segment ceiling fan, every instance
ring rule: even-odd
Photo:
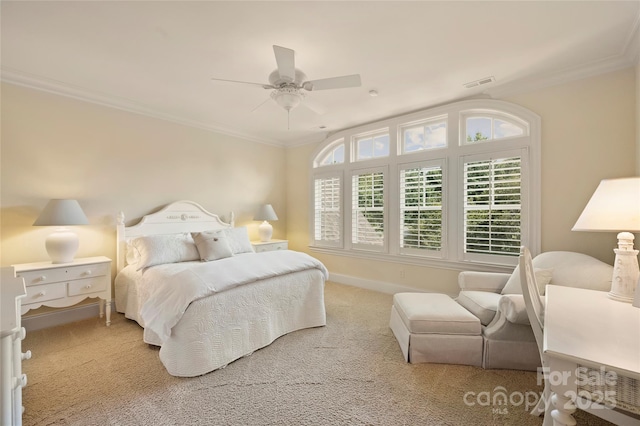
[[[280,106],[289,112],[301,103],[305,97],[304,91],[312,91],[356,87],[361,86],[361,79],[359,74],[336,77],[314,80],[307,80],[307,76],[300,70],[295,67],[295,50],[275,45],[273,47],[277,65],[277,69],[272,72],[268,78],[269,84],[240,81],[216,78],[211,80],[255,85],[263,88],[272,90],[270,97]]]

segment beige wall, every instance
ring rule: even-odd
[[[125,212],[127,225],[133,224],[143,215],[168,203],[183,199],[195,201],[210,211],[228,218],[231,211],[236,212],[236,225],[248,225],[251,237],[257,238],[257,223],[251,219],[262,202],[272,203],[280,219],[274,223],[274,238],[286,238],[285,155],[283,148],[247,141],[216,133],[12,85],[3,84],[1,95],[1,227],[1,265],[49,260],[43,242],[50,229],[31,226],[49,198],[78,198],[91,225],[75,228],[80,238],[79,257],[105,255],[115,259],[115,216],[121,210]]]
[[[571,250],[590,254],[609,263],[613,262],[613,248],[617,242],[613,233],[572,232],[571,228],[602,178],[634,176],[637,156],[636,137],[636,71],[632,68],[503,99],[528,108],[542,117],[542,251]],[[332,273],[391,283],[433,291],[457,293],[457,271],[365,260],[310,252],[325,263]],[[317,145],[306,145],[287,150],[288,236],[291,246],[298,250],[308,251],[309,235],[309,172],[310,156]],[[399,272],[404,268],[404,278]]]

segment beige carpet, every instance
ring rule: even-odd
[[[327,326],[296,332],[280,338],[271,345],[220,370],[195,378],[178,378],[170,376],[159,361],[157,349],[142,343],[142,328],[118,313],[108,329],[102,320],[94,319],[29,333],[23,348],[32,350],[33,358],[22,363],[29,382],[23,393],[24,425],[475,425],[542,425],[542,419],[528,415],[519,398],[529,392],[540,392],[535,373],[438,364],[406,364],[388,325],[391,302],[389,295],[331,283],[326,285]],[[583,412],[576,414],[579,425],[602,425],[607,423]],[[501,391],[507,393],[516,404],[491,405],[489,400]]]

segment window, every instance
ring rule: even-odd
[[[355,150],[355,157],[358,161],[389,156],[390,149],[389,142],[389,135],[387,129],[382,132],[356,137],[354,146]]]
[[[526,131],[525,125],[512,117],[498,117],[486,114],[482,115],[473,115],[466,117],[465,121],[466,137],[466,143],[474,143],[497,139],[515,137],[524,135]]]
[[[517,105],[495,100],[474,100],[455,103],[378,122],[334,134],[332,139],[320,145],[311,157],[313,186],[312,249],[371,259],[436,266],[468,268],[471,263],[481,264],[484,268],[513,266],[517,264],[520,245],[527,245],[534,254],[540,250],[540,117]]]
[[[406,125],[401,127],[402,152],[407,153],[431,149],[442,148],[447,146],[447,124],[446,118]]]
[[[325,149],[318,157],[316,164],[320,166],[326,166],[336,164],[342,164],[345,160],[344,156],[345,152],[344,144],[344,140],[341,139],[330,144]]]
[[[384,193],[384,172],[380,171],[372,171],[370,172],[358,172],[352,176],[352,243],[354,248],[380,251],[384,246],[385,236]]]
[[[333,246],[338,247],[342,245],[342,212],[341,207],[342,193],[341,189],[342,185],[342,180],[340,175],[330,175],[323,177],[318,177],[314,179],[314,240],[316,245]]]
[[[441,165],[412,164],[401,166],[400,175],[400,244],[401,253],[417,255],[432,255],[441,253],[443,238],[443,213],[442,209],[443,203],[443,175]]]
[[[515,157],[486,159],[475,161],[465,161],[464,166],[464,198],[465,254],[473,253],[482,255],[517,256],[522,242],[521,220],[522,205],[521,176],[521,157]]]

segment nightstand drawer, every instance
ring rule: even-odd
[[[107,283],[105,279],[101,277],[97,277],[95,278],[90,278],[71,281],[68,284],[68,295],[73,296],[92,293],[100,292],[104,291],[107,287]]]
[[[280,250],[288,250],[288,240],[273,240],[268,242],[252,242],[252,245],[256,253]]]
[[[63,267],[52,269],[43,269],[32,271],[19,272],[17,275],[24,278],[26,286],[46,284],[51,283],[105,275],[109,272],[110,266],[108,263],[100,263],[102,264],[83,265]]]
[[[52,284],[38,285],[26,287],[27,296],[22,301],[22,306],[34,303],[40,303],[51,300],[60,299],[66,297],[66,283],[54,283]]]

